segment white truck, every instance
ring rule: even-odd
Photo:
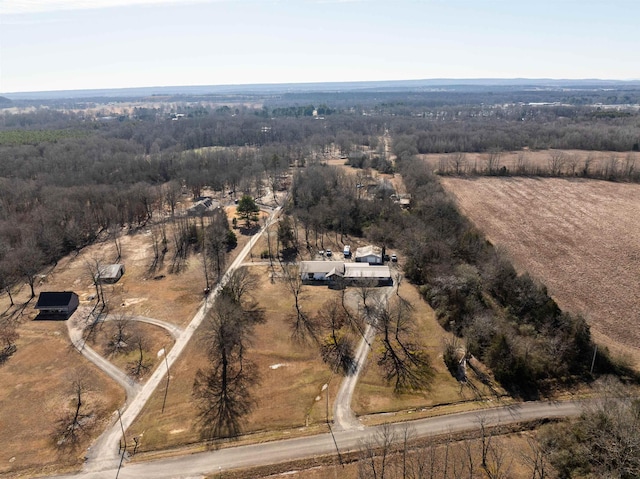
[[[345,245],[344,248],[343,252],[344,258],[350,258],[351,256],[351,250],[349,245]]]

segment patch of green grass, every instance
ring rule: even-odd
[[[58,130],[48,129],[46,130],[12,130],[0,131],[0,145],[12,146],[26,144],[34,144],[51,142],[55,142],[62,139],[71,138],[77,138],[87,136],[89,132],[71,129],[67,130]]]

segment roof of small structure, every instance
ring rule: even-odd
[[[379,247],[371,245],[370,245],[362,247],[356,249],[356,257],[361,257],[373,255],[380,256],[382,255],[382,251]]]
[[[41,292],[38,299],[37,303],[35,306],[36,309],[54,307],[64,306],[68,306],[72,298],[75,293],[73,292],[66,291],[62,292]]]
[[[112,264],[100,266],[98,275],[100,279],[118,278],[120,270],[124,268],[124,264]]]
[[[390,278],[391,276],[390,270],[388,266],[374,266],[364,263],[346,263],[345,268],[344,277],[349,279],[358,278]]]
[[[344,262],[340,261],[302,261],[300,264],[300,273],[328,273],[335,269],[335,270],[340,272],[344,271]]]

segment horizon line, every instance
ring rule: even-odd
[[[142,90],[193,89],[203,89],[207,88],[218,89],[231,88],[235,89],[250,88],[287,87],[310,87],[350,85],[360,85],[364,86],[378,84],[400,84],[425,82],[432,84],[429,86],[437,86],[437,82],[446,82],[446,86],[454,86],[454,82],[474,84],[481,82],[501,82],[503,87],[511,82],[515,83],[530,82],[542,82],[561,83],[576,82],[585,83],[589,82],[600,83],[640,83],[640,78],[632,79],[597,78],[598,77],[571,78],[534,77],[435,77],[431,78],[381,80],[341,80],[323,81],[241,83],[207,84],[175,85],[152,85],[117,87],[101,87],[43,90],[12,91],[0,92],[0,96],[6,96],[48,94],[78,93],[130,91]]]

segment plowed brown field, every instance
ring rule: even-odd
[[[485,234],[493,244],[506,250],[518,270],[526,271],[547,285],[550,293],[564,310],[582,313],[590,323],[594,338],[609,347],[613,352],[627,356],[636,368],[640,367],[640,185],[588,180],[512,178],[495,178],[483,177],[474,179],[442,178],[443,185],[455,195],[462,210]]]

